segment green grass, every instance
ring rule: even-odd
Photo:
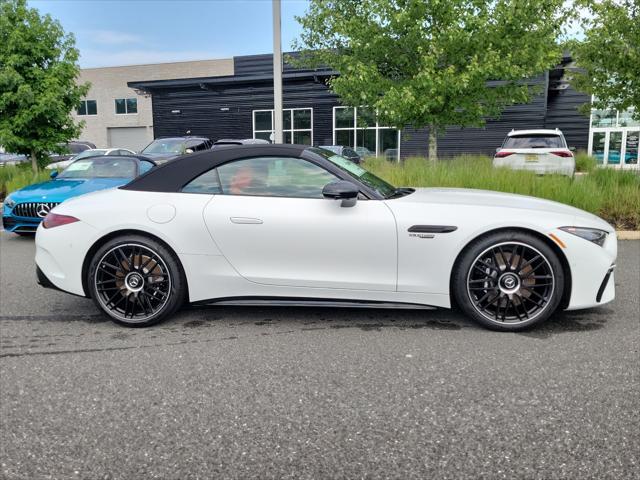
[[[442,160],[434,164],[423,158],[410,158],[399,164],[389,162],[383,159],[368,159],[365,163],[365,167],[396,186],[429,187],[459,187],[499,191],[533,196],[552,200],[574,206],[600,216],[617,228],[623,230],[640,230],[640,176],[634,172],[609,169],[593,168],[588,175],[572,178],[556,175],[539,176],[531,172],[510,170],[505,168],[494,169],[490,158],[482,156],[462,156],[452,160]]]
[[[0,167],[0,202],[10,193],[28,185],[44,181],[49,180],[51,171],[47,170],[40,170],[35,176],[32,171],[30,164],[25,164],[21,165]]]

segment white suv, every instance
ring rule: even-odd
[[[514,169],[530,170],[540,174],[554,173],[572,176],[575,171],[575,160],[572,152],[567,146],[566,140],[560,130],[539,129],[537,130],[512,130],[507,136],[501,147],[497,149],[493,162],[494,167],[506,167]]]

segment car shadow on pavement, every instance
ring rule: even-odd
[[[609,317],[614,314],[614,310],[610,308],[602,307],[588,309],[575,311],[565,311],[556,313],[553,317],[540,325],[519,333],[519,334],[534,338],[546,339],[554,335],[562,333],[583,332],[599,330],[605,327]]]
[[[190,329],[213,327],[220,320],[233,326],[254,325],[260,327],[280,327],[304,331],[339,329],[359,329],[363,331],[381,331],[387,329],[405,330],[410,329],[423,329],[457,331],[464,329],[484,329],[457,311],[441,309],[433,310],[353,309],[349,308],[295,307],[252,307],[202,306],[188,308],[182,312],[189,314],[183,323],[179,317],[169,323],[179,323],[183,328]],[[601,307],[582,311],[560,312],[542,324],[514,334],[543,339],[562,333],[592,331],[605,327],[608,317],[614,313],[613,309]]]

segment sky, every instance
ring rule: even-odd
[[[48,0],[29,0],[28,5],[60,21],[65,31],[75,34],[76,44],[81,54],[80,66],[84,68],[224,58],[239,55],[248,55],[272,52],[272,0]],[[292,40],[298,37],[301,29],[293,16],[304,14],[308,4],[307,0],[282,0],[282,51],[292,50]]]

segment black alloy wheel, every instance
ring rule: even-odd
[[[110,241],[95,253],[89,271],[88,283],[91,287],[91,295],[95,303],[116,322],[129,326],[146,326],[157,323],[178,309],[183,302],[184,292],[184,276],[174,255],[163,245],[153,240],[142,237],[129,237]]]
[[[454,295],[462,309],[473,318],[492,329],[513,331],[528,327],[549,317],[557,308],[561,300],[564,287],[564,272],[556,254],[548,245],[536,237],[529,234],[516,232],[509,235],[493,235],[471,245],[465,252],[459,265],[460,271],[454,272]]]

